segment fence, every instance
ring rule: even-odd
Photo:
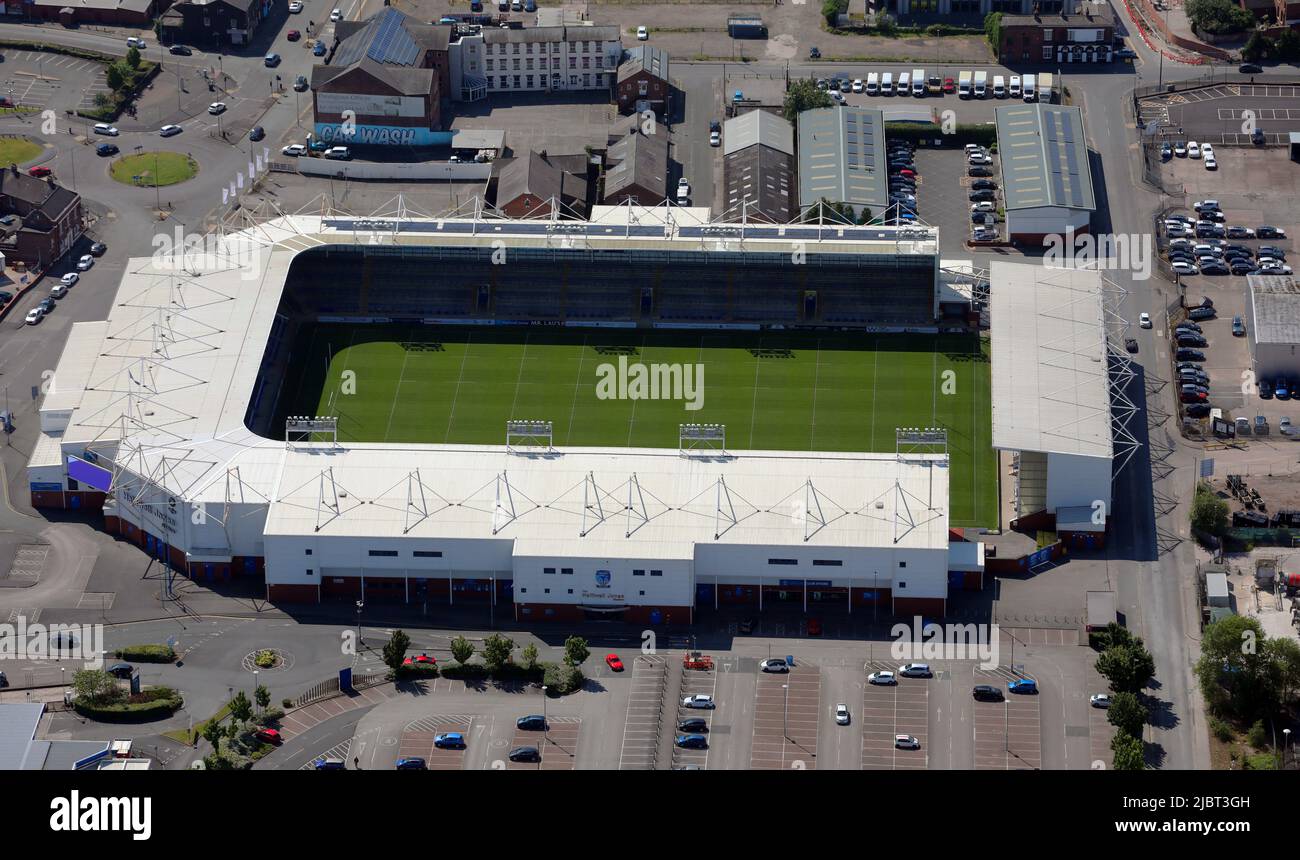
[[[339,678],[335,676],[318,683],[310,688],[294,700],[294,707],[302,707],[315,702],[341,694]],[[386,673],[353,674],[352,687],[356,690],[365,689],[383,683],[388,679]]]
[[[487,181],[491,176],[493,164],[473,162],[458,163],[442,162],[408,163],[395,162],[391,163],[352,162],[309,157],[298,159],[298,172],[305,175],[350,179],[397,180]]]

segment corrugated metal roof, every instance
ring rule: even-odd
[[[835,107],[804,111],[799,116],[799,164],[800,206],[805,209],[823,199],[882,210],[888,205],[887,169],[884,125],[881,111],[861,108]]]
[[[1113,449],[1101,272],[994,261],[991,270],[992,415],[993,445],[997,449],[1092,456],[1111,460]]]
[[[1081,111],[1078,107],[1040,104],[1004,105],[996,109],[996,122],[1006,210],[1058,206],[1092,211],[1096,207]]]
[[[1248,275],[1253,307],[1252,336],[1257,343],[1292,345],[1300,344],[1300,289],[1291,275],[1260,275]]]
[[[22,769],[44,709],[44,704],[20,702],[22,703],[0,703],[0,772],[18,770]]]
[[[760,110],[752,110],[724,122],[723,130],[723,144],[724,156],[733,154],[755,144],[761,144],[789,155],[794,155],[794,133],[793,126],[781,117],[768,111]]]

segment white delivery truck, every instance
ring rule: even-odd
[[[880,77],[878,72],[869,72],[866,84],[866,95],[873,96],[879,95],[880,91]]]
[[[1022,76],[1022,97],[1025,102],[1033,102],[1037,100],[1036,82],[1034,74],[1026,74]]]
[[[891,72],[886,72],[882,75],[880,91],[882,96],[892,96],[894,93],[893,76]]]
[[[983,71],[976,71],[974,78],[974,98],[983,99],[987,97],[987,72]]]
[[[969,71],[961,71],[959,74],[958,91],[959,98],[964,99],[968,99],[971,97],[973,72]]]
[[[1054,88],[1054,77],[1052,73],[1042,73],[1037,76],[1037,82],[1036,80],[1039,101],[1049,104],[1053,102]]]
[[[1009,96],[1017,99],[1021,97],[1021,78],[1017,75],[1011,75],[1009,81]]]
[[[905,71],[900,73],[897,86],[897,94],[900,96],[907,96],[911,94],[909,73]]]
[[[1007,97],[1007,91],[1004,77],[1000,75],[995,75],[993,81],[993,96],[997,99],[1002,99]]]
[[[911,74],[912,84],[912,94],[917,97],[923,97],[926,93],[926,81],[925,74],[923,69],[914,69]]]

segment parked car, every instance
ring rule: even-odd
[[[1199,159],[1201,155],[1200,145],[1195,141],[1190,141],[1187,146],[1187,154],[1190,159]]]
[[[708,741],[706,736],[695,734],[675,736],[675,745],[680,748],[691,749],[708,749]]]
[[[107,673],[119,679],[129,680],[132,676],[135,670],[131,664],[123,662],[119,662],[109,665],[105,670]]]
[[[702,694],[697,694],[684,697],[682,701],[682,707],[692,709],[712,709],[716,706],[712,695]]]
[[[1246,335],[1246,329],[1242,317],[1238,315],[1233,317],[1232,324],[1232,334],[1239,337]]]
[[[1282,239],[1287,238],[1285,233],[1282,229],[1268,225],[1264,225],[1256,228],[1256,237],[1260,239]]]
[[[915,736],[904,734],[896,734],[894,740],[894,747],[901,749],[916,750],[920,748],[919,740]]]
[[[288,41],[293,42],[299,41],[301,38],[301,32],[295,29],[287,31],[286,37]]]
[[[272,728],[264,728],[255,732],[254,736],[257,740],[275,745],[279,745],[284,741],[279,730]]]
[[[518,718],[516,722],[516,727],[521,730],[536,731],[541,731],[545,730],[546,724],[544,715],[533,714]]]
[[[297,14],[302,12],[304,7],[303,3],[298,0],[293,0],[289,4],[288,10],[292,14]]]
[[[1178,348],[1176,352],[1176,360],[1182,361],[1203,362],[1206,360],[1205,353],[1199,350],[1188,348]]]
[[[191,56],[193,52],[190,47],[183,45],[174,45],[169,47],[169,53],[173,55],[186,56]]]
[[[541,762],[541,754],[539,748],[531,746],[522,746],[511,749],[508,754],[508,760],[515,762]]]
[[[1021,694],[1034,694],[1038,692],[1036,680],[1028,678],[1022,678],[1007,682],[1007,687],[1010,692]]]
[[[835,720],[838,725],[849,725],[851,721],[851,716],[847,704],[843,703],[839,703],[835,705]]]
[[[227,108],[226,104],[222,102],[215,102],[208,105],[207,112],[211,115],[218,115],[224,113]]]
[[[313,45],[312,52],[315,57],[321,57],[326,55],[328,49],[324,41],[319,40]]]
[[[51,176],[53,172],[52,169],[46,166],[36,166],[31,168],[30,168],[28,172],[31,177],[41,178]]]
[[[1242,226],[1229,226],[1226,228],[1227,238],[1238,239],[1247,239],[1254,238],[1254,231],[1250,228]]]
[[[60,280],[63,285],[70,287],[76,284],[79,279],[79,274],[76,272],[70,272],[63,275]]]
[[[990,685],[985,685],[981,684],[973,687],[972,694],[976,700],[989,701],[1002,701],[1004,698],[1002,691],[997,687]]]
[[[293,89],[298,92],[305,92],[309,87],[309,83],[306,77],[302,75],[297,75],[293,85]]]
[[[322,757],[316,759],[313,763],[314,770],[346,770],[345,762],[341,758],[329,757]]]
[[[1168,142],[1161,145],[1161,157],[1162,161],[1169,161],[1173,156],[1173,148]]]
[[[1109,708],[1113,701],[1110,694],[1102,693],[1090,695],[1090,705],[1099,708]]]
[[[329,20],[332,22],[336,22],[341,21],[343,17],[343,13],[339,9],[335,9],[330,13]]]
[[[351,156],[350,151],[347,146],[333,146],[325,150],[323,158],[335,160],[350,160]]]
[[[303,144],[291,144],[281,148],[282,155],[296,157],[305,156],[308,152],[307,147]]]
[[[898,673],[906,677],[913,677],[928,678],[932,677],[932,671],[929,665],[924,663],[908,663],[899,668]]]
[[[1174,152],[1175,156],[1180,158],[1188,156],[1188,150],[1186,144],[1180,141],[1175,143],[1174,148]]]
[[[281,58],[279,54],[273,52],[267,54],[264,58],[264,66],[268,68],[274,68],[281,64]]]
[[[967,172],[967,176],[972,177],[989,177],[993,176],[993,172],[990,168],[983,166],[969,166]]]
[[[98,257],[103,256],[109,247],[103,242],[93,242],[90,247],[89,250],[92,255]]]
[[[34,325],[40,322],[44,315],[44,311],[38,307],[30,310],[25,317],[25,323],[28,325]]]
[[[707,733],[709,730],[709,723],[705,718],[693,717],[679,720],[677,724],[677,730],[683,733],[698,734]]]
[[[78,271],[83,272],[88,270],[94,266],[95,258],[89,254],[85,254],[80,257],[76,265]]]
[[[464,749],[466,745],[463,734],[456,732],[448,732],[435,734],[434,743],[435,747],[449,749]]]
[[[1142,312],[1139,316],[1139,322],[1140,328],[1147,329],[1152,328],[1152,321],[1149,312]]]
[[[636,33],[636,38],[643,41],[648,39],[648,29],[644,26],[638,26]]]
[[[402,757],[397,759],[395,765],[395,769],[400,770],[427,770],[427,763],[425,759],[420,757]]]
[[[870,685],[894,685],[898,683],[895,674],[891,671],[885,671],[878,671],[870,674],[867,679]]]
[[[606,655],[605,661],[611,670],[618,672],[624,671],[624,665],[618,655],[613,653],[611,653]]]
[[[783,673],[788,672],[789,668],[784,660],[779,658],[771,658],[761,661],[760,667],[763,672],[776,673]]]

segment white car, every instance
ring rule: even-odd
[[[713,709],[715,705],[712,695],[704,694],[698,694],[690,696],[684,697],[682,703],[683,708],[698,709]]]
[[[851,88],[853,93],[862,93],[865,87],[864,82],[860,79],[855,79],[852,83]]]
[[[789,667],[785,660],[780,658],[772,658],[763,660],[760,664],[760,667],[763,672],[776,673],[784,673],[789,671]]]
[[[895,674],[891,671],[877,671],[869,675],[867,680],[870,684],[877,685],[895,685],[897,681]]]
[[[62,276],[60,280],[63,285],[70,287],[76,284],[79,280],[79,276],[77,272],[69,272]]]
[[[83,272],[89,270],[94,264],[94,256],[87,254],[81,256],[77,262],[76,267],[78,270]]]
[[[1213,155],[1206,155],[1204,159],[1204,166],[1206,170],[1217,170],[1217,161]]]
[[[710,146],[716,147],[720,146],[721,140],[721,136],[720,132],[716,131],[712,131],[710,134]]]
[[[677,188],[677,193],[680,195],[684,194],[689,195],[691,189],[689,182],[686,177],[680,177]]]
[[[848,725],[850,722],[850,714],[847,704],[840,703],[835,705],[835,720],[838,725]]]
[[[50,296],[55,299],[61,299],[68,293],[68,286],[61,282],[54,284],[50,291]]]
[[[930,666],[924,663],[909,663],[899,668],[898,673],[906,677],[915,677],[928,678],[932,676],[932,672]]]
[[[44,313],[41,308],[37,307],[28,312],[25,318],[25,323],[29,325],[34,325],[40,321],[43,317]]]
[[[638,26],[636,33],[636,38],[643,41],[648,39],[648,29],[644,26]]]
[[[218,115],[224,112],[227,108],[226,104],[222,102],[213,102],[208,107],[207,112],[212,115]]]
[[[919,741],[915,736],[900,734],[895,736],[894,743],[895,747],[901,749],[917,750],[921,747]]]
[[[1199,144],[1195,141],[1189,141],[1187,148],[1187,156],[1193,159],[1199,159],[1201,156],[1201,150]]]
[[[162,137],[170,137],[182,133],[183,130],[181,126],[172,124],[168,124],[161,127],[158,134]]]
[[[336,9],[330,13],[329,20],[332,22],[337,22],[341,21],[343,17],[343,13],[340,10]]]
[[[323,158],[334,160],[351,160],[351,154],[349,148],[345,146],[333,146],[324,151]]]
[[[1152,321],[1149,313],[1145,312],[1141,312],[1139,318],[1139,324],[1142,329],[1152,329]]]
[[[302,2],[298,0],[294,0],[288,5],[289,12],[294,14],[301,13],[304,7]]]
[[[991,165],[993,162],[992,156],[985,153],[976,151],[968,154],[968,164],[974,166]]]
[[[296,143],[281,148],[282,155],[296,157],[304,156],[309,151],[304,144]]]
[[[127,37],[126,42],[128,47],[135,48],[142,51],[147,48],[147,44],[144,39],[136,37]]]
[[[996,211],[996,205],[992,202],[986,201],[977,203],[971,204],[971,212],[991,213]]]
[[[1213,158],[1215,153],[1211,143],[1204,143],[1201,147],[1202,158]]]
[[[1189,263],[1181,261],[1174,261],[1171,265],[1174,272],[1181,275],[1195,275],[1200,273],[1197,267]]]
[[[96,123],[93,127],[93,133],[109,136],[119,136],[119,130],[115,127],[107,123]]]
[[[1101,693],[1099,694],[1095,694],[1090,697],[1090,705],[1099,708],[1109,708],[1112,703],[1112,697],[1108,694]]]
[[[843,104],[846,100],[844,94],[838,90],[833,90],[830,94],[832,98],[835,102]]]
[[[1297,431],[1295,427],[1292,423],[1289,417],[1281,417],[1278,428],[1280,433],[1284,435],[1295,435]]]
[[[1219,201],[1212,199],[1204,199],[1206,200],[1197,201],[1192,208],[1198,213],[1204,210],[1218,210],[1220,207]]]
[[[1279,275],[1290,275],[1294,273],[1291,266],[1284,264],[1268,264],[1260,268],[1260,273],[1264,274]]]
[[[1177,142],[1174,147],[1174,153],[1176,157],[1186,157],[1188,154],[1188,147],[1182,142]]]

